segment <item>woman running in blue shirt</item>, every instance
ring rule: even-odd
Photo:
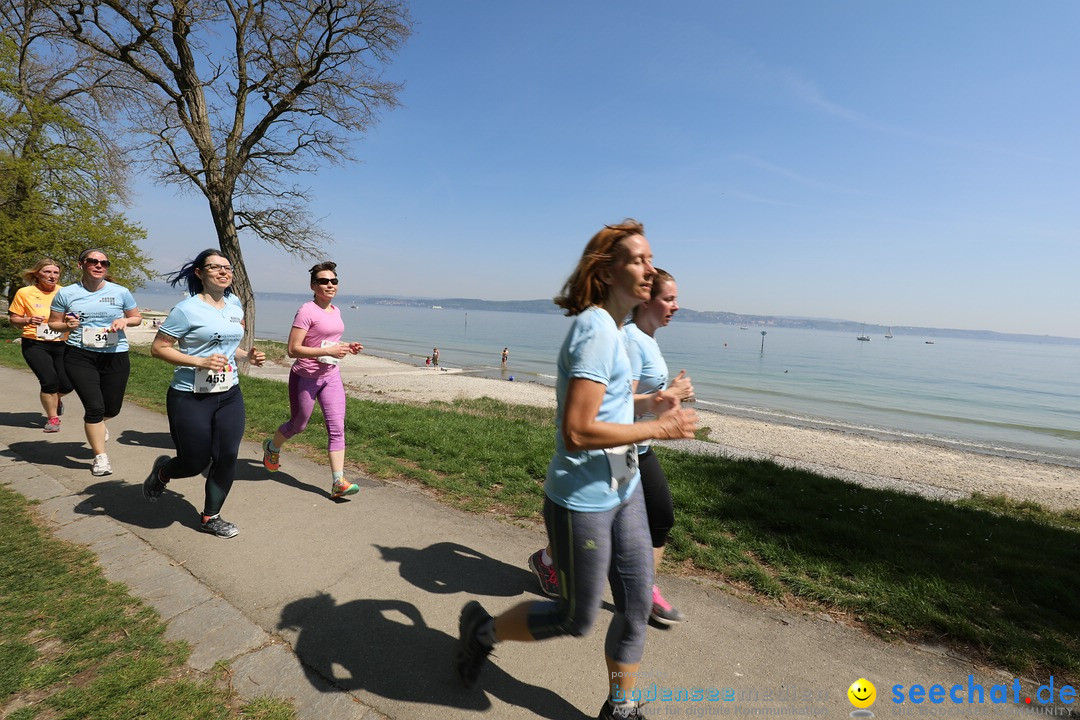
[[[49,327],[53,330],[68,333],[64,364],[69,379],[84,406],[84,430],[93,454],[92,475],[99,476],[111,474],[112,468],[105,450],[108,437],[105,420],[115,417],[121,410],[130,370],[126,328],[141,325],[142,318],[131,292],[126,288],[108,280],[110,261],[103,250],[89,249],[80,254],[79,263],[82,275],[78,283],[64,287],[57,292],[50,308]]]
[[[654,337],[656,330],[667,326],[678,308],[678,290],[674,278],[662,269],[657,268],[650,299],[634,309],[631,322],[626,325],[635,397],[644,399],[653,394],[660,398],[672,395],[681,402],[693,401],[694,391],[690,379],[683,370],[675,378],[670,379],[667,364]],[[653,451],[650,440],[638,444],[641,481],[653,546],[654,566],[659,566],[674,520],[674,509],[666,476]],[[650,616],[654,621],[664,625],[672,625],[686,620],[683,613],[669,603],[654,583],[652,590],[653,601]],[[636,418],[641,421],[650,419],[650,414]]]
[[[265,360],[263,352],[252,349],[249,355],[238,349],[244,335],[243,308],[231,289],[233,270],[230,260],[217,250],[206,249],[169,278],[171,285],[185,284],[190,296],[176,305],[159,328],[151,348],[151,355],[177,366],[167,395],[167,410],[171,434],[176,450],[176,457],[160,456],[143,484],[144,496],[153,503],[162,494],[170,480],[195,476],[207,470],[204,505],[198,529],[224,539],[238,535],[237,527],[221,517],[220,512],[233,483],[239,446],[245,427],[245,406],[238,382],[237,355],[259,367]]]
[[[629,220],[603,229],[591,239],[556,303],[575,319],[558,356],[555,452],[546,475],[544,513],[550,547],[560,576],[558,599],[524,602],[492,618],[476,600],[466,604],[461,613],[455,665],[463,684],[472,687],[495,643],[512,640],[524,642],[588,634],[598,615],[605,584],[610,582],[616,609],[605,641],[605,700],[599,718],[644,718],[634,699],[635,678],[642,657],[651,602],[653,560],[634,443],[651,438],[691,438],[696,427],[696,415],[672,400],[663,405],[653,396],[635,406],[623,321],[635,306],[649,299],[654,271],[651,250],[639,223]],[[650,411],[657,415],[655,420],[634,424],[634,415]]]

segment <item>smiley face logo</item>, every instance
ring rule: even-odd
[[[876,698],[876,688],[871,682],[864,678],[860,678],[852,684],[848,689],[848,696],[849,700],[854,707],[861,709],[867,708],[875,702]]]

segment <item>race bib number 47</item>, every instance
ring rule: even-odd
[[[36,338],[43,341],[53,341],[59,339],[64,333],[52,329],[44,322],[37,325],[35,330]]]

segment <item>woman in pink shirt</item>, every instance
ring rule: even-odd
[[[344,327],[339,308],[331,303],[338,290],[336,263],[327,261],[310,268],[311,284],[315,299],[301,306],[294,319],[288,342],[288,355],[295,359],[289,378],[290,420],[279,427],[273,437],[263,442],[263,462],[268,471],[275,472],[280,468],[280,451],[286,441],[306,428],[317,400],[322,410],[328,433],[328,453],[332,474],[331,498],[335,499],[358,492],[359,486],[346,480],[343,473],[345,442],[344,427],[346,396],[338,364],[347,353],[358,354],[363,348],[362,344],[341,342]]]

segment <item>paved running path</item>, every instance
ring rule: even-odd
[[[141,483],[157,455],[172,452],[166,416],[129,405],[109,424],[112,476],[92,477],[78,399],[70,395],[60,434],[43,435],[35,380],[27,370],[0,369],[0,482],[41,502],[36,510],[59,537],[88,545],[98,555],[108,577],[126,583],[168,620],[170,637],[183,638],[194,647],[190,665],[206,670],[219,660],[231,660],[234,687],[244,696],[267,694],[293,698],[302,720],[353,718],[594,718],[606,693],[601,649],[610,614],[605,611],[590,638],[499,645],[476,690],[461,689],[450,666],[460,607],[476,597],[493,613],[539,595],[524,560],[545,541],[542,530],[451,510],[412,487],[356,477],[362,492],[342,502],[328,499],[328,468],[285,451],[278,474],[265,472],[257,444],[243,443],[237,479],[222,515],[239,526],[239,536],[224,541],[195,530],[202,500],[202,478],[175,480],[156,505],[142,499]],[[821,617],[746,602],[707,582],[664,576],[664,592],[691,620],[673,629],[650,629],[642,674],[662,689],[732,689],[735,701],[666,701],[649,705],[650,716],[685,717],[762,714],[847,716],[853,709],[846,697],[847,686],[862,676],[878,685],[877,718],[921,709],[888,702],[892,685],[967,683],[969,672],[986,687],[1012,678],[929,649],[881,641]],[[1015,715],[1016,706],[986,706],[976,716]],[[961,708],[921,705],[936,717]]]

